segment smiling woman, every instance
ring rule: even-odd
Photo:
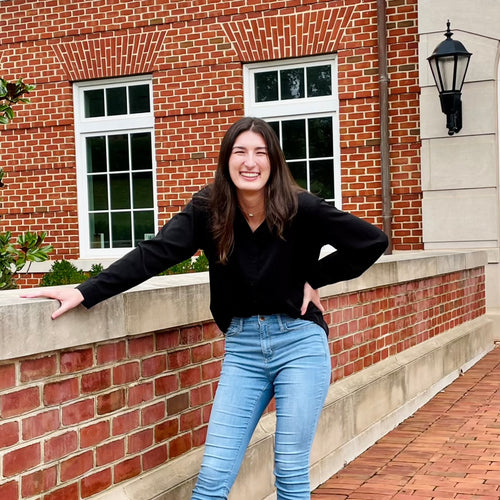
[[[264,120],[247,117],[236,122],[227,132],[222,141],[211,199],[213,215],[213,230],[221,263],[226,261],[234,242],[234,221],[238,210],[248,217],[257,218],[259,213],[261,221],[248,223],[254,231],[266,219],[268,227],[273,227],[280,239],[286,225],[297,212],[297,193],[300,189],[292,177],[276,135],[272,128]],[[265,184],[256,173],[265,171],[264,165],[268,166]],[[236,160],[241,154],[244,159],[250,154],[250,165],[245,167],[244,162]],[[240,184],[242,188],[249,186],[252,173],[256,181],[253,189],[239,189]],[[246,172],[247,183],[241,176],[240,171]],[[233,179],[232,167],[237,175]]]
[[[75,288],[27,294],[23,296],[47,296],[60,300],[61,306],[54,314],[54,318],[81,303],[88,308],[135,285],[192,255],[202,248],[209,262],[211,309],[215,321],[226,337],[226,350],[220,379],[212,408],[201,469],[192,500],[226,499],[235,480],[246,449],[261,415],[274,396],[276,401],[275,472],[278,499],[309,500],[309,456],[318,420],[329,385],[331,372],[330,357],[327,340],[328,328],[317,288],[325,285],[357,277],[375,262],[387,246],[387,238],[378,228],[348,213],[339,211],[328,203],[300,188],[292,178],[276,135],[270,125],[258,118],[243,118],[232,125],[222,140],[214,183],[196,194],[182,212],[172,218],[153,239],[143,241],[133,250],[97,276]],[[335,252],[320,259],[320,251],[327,243],[335,248]]]
[[[265,188],[269,179],[271,169],[265,141],[261,135],[249,130],[239,135],[233,147],[231,155],[229,159],[229,173],[232,181],[237,190],[237,196],[239,204],[253,231],[265,220]]]

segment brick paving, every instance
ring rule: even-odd
[[[310,500],[441,500],[446,499],[469,500],[500,500],[500,346],[492,351],[415,413],[313,492]]]

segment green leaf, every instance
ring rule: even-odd
[[[29,249],[26,253],[26,261],[37,262],[43,262],[49,259],[48,254],[53,251],[53,247],[49,245],[42,248]]]
[[[5,245],[7,245],[9,242],[11,237],[11,233],[10,231],[6,231],[8,232],[0,233],[0,244]]]
[[[16,271],[18,271],[22,269],[26,263],[26,261],[25,256],[21,254],[16,261],[15,266],[16,267]]]
[[[15,115],[13,110],[11,109],[13,108],[8,107],[4,112],[4,116],[6,116],[8,120],[12,120],[13,119]]]

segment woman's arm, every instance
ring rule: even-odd
[[[335,251],[319,260],[310,271],[307,280],[314,290],[325,285],[358,277],[370,267],[383,253],[387,249],[388,239],[384,232],[374,225],[347,212],[341,211],[321,200],[317,204],[313,219],[314,229],[319,236],[323,245],[329,244],[334,247]]]
[[[195,215],[192,202],[190,202],[183,211],[173,217],[159,232],[153,239],[141,242],[137,247],[123,257],[119,259],[98,275],[84,282],[77,287],[84,297],[83,305],[88,308],[104,300],[131,288],[156,275],[170,267],[192,256],[199,248],[197,241],[194,220]]]
[[[96,276],[87,280],[73,289],[48,289],[29,292],[23,291],[21,297],[28,298],[46,297],[58,300],[61,305],[52,315],[53,319],[82,303],[87,309],[104,300],[133,287],[149,278],[190,257],[199,249],[199,227],[195,227],[196,216],[193,202],[190,202],[183,211],[173,217],[152,240],[143,241],[137,247],[114,263]]]

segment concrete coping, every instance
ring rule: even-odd
[[[7,360],[118,339],[131,335],[136,335],[208,321],[212,319],[209,307],[209,293],[208,272],[190,274],[155,277],[124,293],[101,303],[89,310],[81,306],[52,321],[51,314],[57,307],[57,302],[49,299],[21,299],[19,290],[0,291],[0,360]],[[325,297],[428,278],[443,274],[486,266],[488,261],[486,251],[459,251],[455,252],[423,251],[382,256],[378,262],[360,277],[349,281],[326,286],[321,289],[321,296]]]

